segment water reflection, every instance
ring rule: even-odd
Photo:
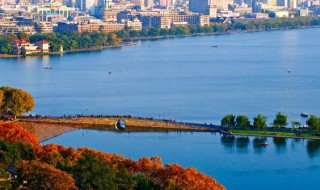
[[[262,143],[267,141],[267,138],[265,137],[255,137],[253,140],[254,152],[258,154],[261,154],[264,150],[265,146],[261,145]]]
[[[313,157],[317,156],[320,152],[320,141],[318,140],[309,140],[307,143],[307,150],[309,157]]]
[[[287,139],[285,138],[280,138],[274,137],[273,140],[273,142],[276,148],[277,153],[285,153],[287,149],[286,143]]]
[[[229,135],[223,135],[221,138],[221,142],[224,146],[229,147],[233,147],[235,142],[235,136]]]
[[[249,137],[238,137],[236,138],[236,142],[237,152],[240,153],[248,153],[249,149],[248,151],[248,146],[250,142],[250,141]]]

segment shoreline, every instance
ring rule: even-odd
[[[61,55],[70,53],[85,52],[94,52],[101,51],[112,48],[119,48],[125,46],[124,42],[131,41],[148,41],[164,39],[181,38],[189,37],[204,36],[218,35],[237,34],[249,33],[264,32],[278,31],[285,30],[296,30],[314,28],[320,28],[320,26],[299,26],[301,27],[283,28],[266,29],[248,30],[231,30],[224,32],[199,33],[183,35],[174,35],[160,36],[138,37],[128,38],[124,38],[122,43],[121,45],[113,46],[99,46],[92,48],[77,49],[71,50],[66,50],[62,52],[50,52],[47,54],[24,55],[6,54],[0,54],[0,59],[3,58],[17,58],[36,57],[49,55]]]
[[[298,139],[316,140],[320,140],[320,136],[319,138],[311,137],[303,137],[291,136],[287,136],[271,135],[267,135],[257,134],[253,134],[237,133],[232,133],[232,136],[246,136],[261,137],[267,137],[282,138]]]
[[[29,124],[49,126],[54,125],[55,127],[50,137],[42,138],[42,141],[45,141],[68,132],[70,132],[70,127],[74,130],[82,129],[103,130],[113,131],[117,131],[114,126],[116,121],[121,120],[125,121],[127,128],[122,132],[163,132],[174,131],[197,132],[220,132],[219,126],[213,125],[191,124],[179,122],[164,120],[159,120],[147,118],[142,118],[119,116],[120,117],[112,116],[106,116],[102,117],[90,117],[52,118],[19,118],[17,122],[23,123],[27,125]],[[263,137],[284,138],[297,139],[320,140],[320,138],[314,137],[293,136],[281,135],[261,134],[239,133],[235,132],[229,135],[236,136],[244,136]],[[64,131],[64,128],[68,130]]]

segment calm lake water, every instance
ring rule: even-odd
[[[35,97],[36,105],[33,114],[63,115],[78,114],[132,115],[145,117],[164,118],[194,122],[218,123],[223,116],[230,113],[239,114],[245,114],[252,118],[259,113],[266,115],[270,123],[278,112],[289,114],[289,121],[300,120],[304,123],[300,116],[300,112],[305,112],[320,115],[320,77],[319,50],[320,46],[319,29],[295,30],[208,36],[180,38],[138,42],[136,46],[124,47],[98,52],[66,54],[62,56],[29,57],[18,59],[0,59],[0,85],[9,85],[27,90]],[[53,70],[43,69],[47,66],[51,66]],[[218,44],[217,48],[210,47]]]
[[[120,133],[108,131],[82,130],[77,130],[55,138],[55,139],[44,142],[44,144],[55,143],[67,146],[80,147],[89,147],[98,150],[102,150],[109,153],[117,153],[136,160],[143,157],[161,156],[164,163],[177,163],[186,167],[191,166],[215,178],[221,183],[231,190],[270,190],[299,189],[318,190],[320,185],[319,177],[320,169],[320,141],[313,141],[303,140],[244,137],[227,138],[215,133],[196,132],[196,133],[185,132],[151,133],[146,132]],[[264,147],[259,144],[263,141],[268,141],[269,147]]]
[[[127,115],[160,118],[171,118],[179,121],[218,123],[223,116],[230,113],[247,115],[251,118],[260,113],[268,117],[268,123],[273,120],[276,113],[281,112],[289,115],[289,122],[295,120],[304,122],[300,115],[302,111],[320,116],[320,63],[320,40],[318,36],[320,29],[295,30],[179,38],[137,42],[136,46],[117,48],[99,52],[66,54],[59,56],[30,57],[18,59],[0,59],[0,86],[5,85],[25,89],[35,97],[36,106],[32,114],[64,115],[82,114]],[[186,167],[192,166],[216,178],[227,187],[234,190],[277,189],[319,189],[320,183],[319,179],[320,167],[319,144],[301,140],[275,140],[268,138],[270,145],[266,149],[255,143],[254,138],[245,139],[225,139],[216,134],[205,133],[121,133],[80,130],[60,136],[50,141],[63,145],[76,147],[85,146],[119,154],[136,159],[146,156],[162,156],[164,163],[177,163]],[[43,68],[51,65],[52,71]],[[217,44],[217,48],[210,47]]]

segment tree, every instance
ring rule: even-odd
[[[1,108],[4,102],[4,93],[0,88],[0,111],[1,109]]]
[[[20,89],[17,89],[9,87],[1,87],[0,90],[3,91],[4,96],[3,101],[3,105],[1,106],[0,113],[6,113],[9,109],[13,115],[16,116],[20,116],[24,114],[25,113],[32,111],[34,107],[34,101],[32,95],[27,92]]]
[[[228,127],[235,126],[235,116],[231,114],[227,115],[221,120],[221,125],[228,126]]]
[[[320,130],[320,123],[319,118],[315,117],[317,116],[311,115],[309,119],[308,119],[306,123],[307,123],[307,124],[311,130]]]
[[[275,118],[273,123],[275,127],[285,127],[287,124],[287,117],[289,116],[282,114],[280,111],[276,116],[276,118]]]
[[[267,127],[266,121],[266,117],[265,117],[260,114],[258,114],[254,119],[253,125],[255,127],[253,128],[264,129]]]
[[[21,181],[26,180],[27,182],[26,186],[31,189],[47,189],[64,190],[68,190],[77,189],[76,185],[75,187],[75,182],[71,175],[65,172],[58,169],[54,168],[55,167],[45,163],[40,163],[34,160],[32,161],[27,161],[23,160],[17,165],[18,171],[19,181]]]
[[[84,154],[82,158],[78,160],[78,161],[75,165],[71,170],[71,172],[74,177],[76,181],[77,186],[82,189],[108,189],[112,190],[113,189],[117,189],[116,177],[116,173],[115,169],[112,168],[110,164],[104,161],[101,156],[99,156],[91,154]]]
[[[247,116],[243,115],[238,115],[236,119],[236,127],[238,127],[244,129],[248,129],[250,125],[250,122]]]
[[[298,121],[292,121],[292,127],[295,128],[296,127],[297,128],[301,126],[301,123]]]
[[[40,145],[38,139],[36,135],[25,129],[24,129],[17,124],[15,123],[5,123],[1,124],[0,122],[0,139],[2,139],[12,143],[17,143],[21,142],[32,147],[36,149],[38,149]]]

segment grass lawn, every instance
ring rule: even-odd
[[[295,134],[293,133],[284,132],[280,132],[274,133],[276,132],[261,131],[245,130],[230,130],[234,133],[244,134],[261,135],[273,135],[278,134],[280,136],[295,136]]]

